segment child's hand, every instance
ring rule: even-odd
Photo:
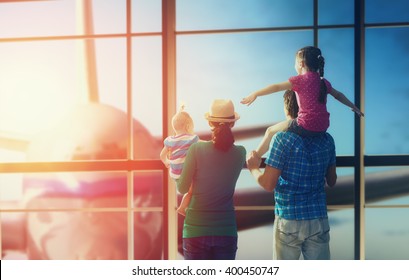
[[[352,108],[351,110],[357,114],[358,114],[359,117],[364,117],[364,113],[362,112],[357,108]]]
[[[261,158],[256,151],[252,151],[247,157],[246,162],[248,170],[255,169],[259,168],[259,167],[261,163]]]
[[[246,97],[241,100],[241,104],[244,104],[248,106],[254,102],[256,100],[257,96],[254,94],[250,94],[250,95]]]

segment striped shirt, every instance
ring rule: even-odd
[[[168,148],[170,152],[169,156],[170,166],[169,173],[171,178],[177,179],[180,177],[187,152],[191,144],[198,142],[199,139],[197,135],[189,134],[179,134],[181,135],[171,136],[167,137],[164,141],[164,145]]]
[[[278,180],[275,190],[275,214],[278,216],[288,220],[308,220],[327,217],[326,193],[324,189],[325,183],[325,177],[329,167],[335,165],[335,146],[334,141],[330,134],[326,133],[316,137],[302,137],[294,133],[288,132],[279,132],[272,139],[271,150],[269,155],[266,160],[266,164],[277,169],[281,170],[281,175]]]

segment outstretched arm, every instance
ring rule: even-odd
[[[330,93],[332,96],[343,104],[351,108],[351,110],[358,114],[361,118],[362,117],[365,115],[344,95],[344,94],[333,88],[332,87],[332,91]]]
[[[280,91],[291,89],[292,85],[289,81],[279,83],[270,85],[254,92],[248,96],[242,99],[241,103],[247,105],[249,105],[255,101],[257,97],[266,95]]]
[[[268,151],[272,138],[276,133],[280,131],[285,131],[288,127],[289,123],[289,119],[285,121],[281,122],[267,128],[267,129],[264,136],[257,149],[256,150],[256,155],[260,156],[261,157]]]

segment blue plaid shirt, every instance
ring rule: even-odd
[[[315,137],[303,137],[291,132],[279,132],[273,138],[271,142],[270,153],[265,162],[267,165],[281,170],[281,175],[278,180],[275,190],[275,214],[282,218],[290,220],[308,220],[327,217],[326,195],[324,190],[325,182],[325,176],[329,166],[335,165],[335,146],[334,141],[330,134],[325,133],[321,136]]]

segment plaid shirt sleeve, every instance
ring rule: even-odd
[[[336,154],[335,143],[333,138],[328,132],[327,135],[331,144],[332,147],[330,160],[329,162],[329,166],[337,165],[336,164]]]
[[[284,133],[280,132],[274,135],[271,142],[272,143],[270,147],[270,152],[267,158],[266,159],[265,163],[270,166],[276,168],[280,170],[283,170],[286,159],[288,157],[288,153],[289,149],[288,150],[289,143],[283,137]]]

